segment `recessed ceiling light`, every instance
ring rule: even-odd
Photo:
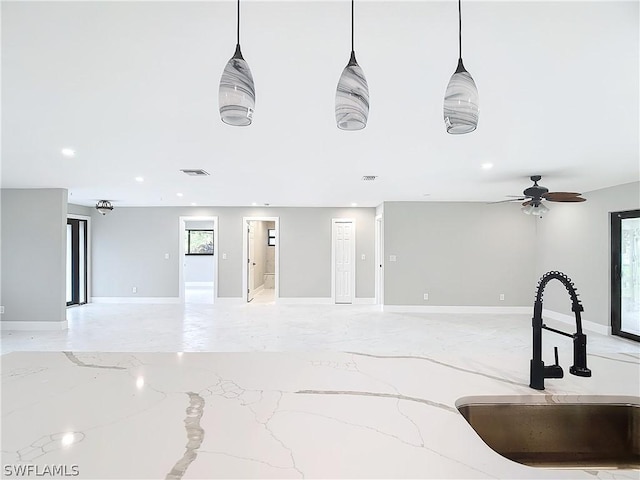
[[[63,156],[71,158],[75,156],[75,150],[74,150],[70,148],[64,148],[60,151]]]
[[[256,202],[252,202],[252,206],[257,206],[257,203]]]
[[[135,177],[135,181],[136,181],[140,183],[144,182],[144,178],[140,176],[136,176],[138,177]]]
[[[354,202],[352,203],[351,204],[352,207],[357,207],[358,204]]]
[[[491,163],[483,163],[481,166],[481,168],[485,170],[489,170],[489,169],[493,168],[493,164]]]
[[[183,193],[177,193],[176,195],[179,197],[183,197]]]
[[[193,202],[192,201],[191,206],[197,206],[197,203]]]

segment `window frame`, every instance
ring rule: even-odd
[[[185,256],[213,256],[215,251],[215,246],[214,244],[211,253],[191,253],[191,232],[210,232],[212,237],[212,245],[214,241],[214,229],[208,229],[188,228],[184,230],[187,234],[187,238],[185,244]]]

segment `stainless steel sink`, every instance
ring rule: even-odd
[[[610,397],[578,397],[529,396],[525,397],[477,397],[461,399],[457,402],[458,410],[487,445],[501,455],[516,462],[531,466],[540,467],[613,468],[635,469],[640,468],[640,399],[633,397],[614,398]]]

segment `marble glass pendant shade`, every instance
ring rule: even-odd
[[[336,121],[338,128],[345,130],[358,130],[362,129],[366,126],[369,112],[369,98],[368,85],[363,70],[357,63],[353,50],[348,64],[344,69],[338,83],[336,94],[335,109]]]
[[[255,105],[255,91],[253,78],[249,66],[242,56],[239,43],[234,55],[228,62],[223,72],[220,83],[219,92],[219,103],[220,115],[223,122],[230,125],[239,126],[248,126],[252,122]]]
[[[255,90],[253,78],[249,67],[242,55],[240,45],[240,0],[237,0],[237,41],[235,53],[226,65],[220,81],[219,92],[219,109],[221,118],[224,123],[235,126],[249,126],[252,122],[255,105]]]
[[[461,4],[458,0],[459,12],[459,56],[457,68],[450,80],[446,89],[444,101],[444,119],[447,132],[451,134],[464,134],[474,131],[477,127],[479,115],[479,98],[476,85],[472,77],[463,65],[462,54],[461,13]]]
[[[336,122],[338,127],[343,130],[359,130],[365,128],[367,123],[369,111],[369,96],[368,85],[363,70],[358,64],[356,60],[354,48],[354,0],[351,1],[351,52],[350,59],[339,80],[336,92],[335,107]]]

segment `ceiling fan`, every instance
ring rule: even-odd
[[[522,211],[526,214],[541,216],[549,211],[549,208],[541,201],[562,202],[568,203],[583,202],[587,200],[579,195],[582,193],[568,192],[549,192],[548,188],[537,184],[543,178],[539,175],[534,175],[529,178],[535,183],[523,191],[523,195],[519,196],[514,196],[515,198],[493,203],[499,203],[519,201],[525,201],[522,204]]]

